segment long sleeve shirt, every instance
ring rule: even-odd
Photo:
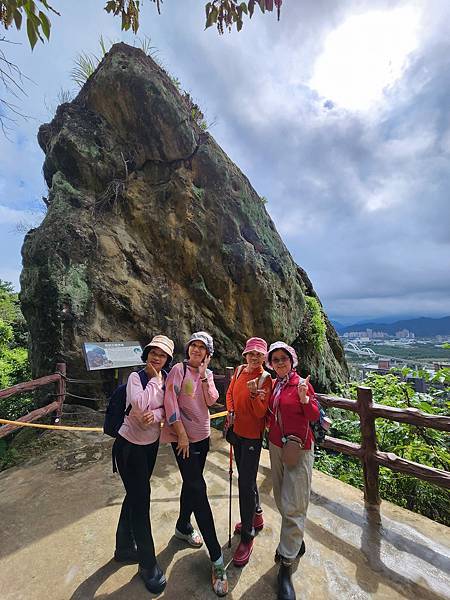
[[[135,444],[144,445],[155,442],[160,437],[160,423],[164,421],[165,415],[163,398],[164,400],[163,382],[155,377],[150,379],[147,384],[144,390],[138,373],[134,372],[128,377],[126,392],[126,407],[131,406],[129,414],[124,416],[124,421],[118,432],[120,436]],[[153,411],[154,423],[147,425],[142,422],[142,414],[147,411]]]
[[[295,435],[304,441],[304,449],[311,449],[312,443],[314,439],[310,424],[319,418],[319,410],[312,385],[309,384],[307,393],[310,401],[306,404],[302,404],[299,399],[297,386],[301,380],[296,372],[289,381],[282,389],[279,398],[278,408],[281,418],[281,427],[279,418],[273,413],[274,405],[274,391],[269,402],[269,441],[279,447],[283,447],[282,436],[282,428],[284,435]]]
[[[272,386],[272,381],[270,375],[265,379],[261,389],[265,391],[264,396],[257,395],[256,397],[252,398],[249,390],[247,384],[250,380],[259,379],[263,373],[263,368],[253,371],[247,372],[245,368],[237,368],[233,376],[227,391],[226,398],[227,410],[234,413],[234,432],[239,436],[251,439],[260,439],[264,430],[265,422],[265,416],[268,408],[268,404]]]
[[[164,405],[166,413],[166,422],[161,435],[161,442],[175,442],[178,438],[172,426],[176,421],[181,421],[183,425],[190,442],[195,442],[203,440],[210,436],[210,420],[208,407],[214,404],[219,396],[214,381],[213,372],[206,370],[207,384],[202,384],[198,371],[188,366],[184,375],[183,363],[177,363],[171,370],[166,381],[166,389],[164,397]]]

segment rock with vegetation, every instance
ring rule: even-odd
[[[303,372],[312,372],[312,380],[319,390],[326,390],[347,379],[348,373],[343,350],[306,273],[296,265],[277,232],[260,198],[244,175],[204,129],[203,116],[188,94],[182,94],[167,73],[141,50],[122,44],[115,44],[73,101],[60,105],[52,122],[40,127],[38,140],[45,153],[44,173],[49,189],[47,214],[40,227],[29,232],[24,242],[21,302],[31,333],[31,359],[34,376],[53,371],[56,361],[66,360],[70,375],[86,375],[81,347],[83,341],[138,340],[145,344],[154,333],[163,332],[174,339],[179,353],[190,332],[204,328],[214,336],[217,349],[214,360],[216,371],[237,363],[246,337],[257,335],[272,341],[283,338],[299,350]]]

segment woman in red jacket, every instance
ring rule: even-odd
[[[280,539],[275,556],[275,560],[281,562],[278,577],[278,600],[295,600],[296,596],[291,577],[291,568],[293,560],[305,553],[304,534],[304,525],[309,501],[314,455],[314,438],[309,424],[319,418],[319,411],[313,388],[309,382],[309,376],[304,380],[295,372],[298,362],[295,350],[283,342],[277,341],[270,346],[268,354],[268,366],[276,372],[276,380],[269,403],[269,446],[274,496],[277,507],[282,517]],[[292,436],[299,441],[300,448],[295,465],[287,466],[283,461],[283,447],[288,436]]]

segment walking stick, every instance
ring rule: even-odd
[[[230,443],[229,456],[229,516],[229,531],[228,544],[228,548],[231,548],[231,533],[232,511],[232,486],[233,464],[233,447]]]

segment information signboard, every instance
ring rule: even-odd
[[[88,371],[107,369],[112,369],[142,365],[141,355],[142,351],[140,343],[135,341],[125,341],[121,342],[83,342],[83,349],[86,365]]]

